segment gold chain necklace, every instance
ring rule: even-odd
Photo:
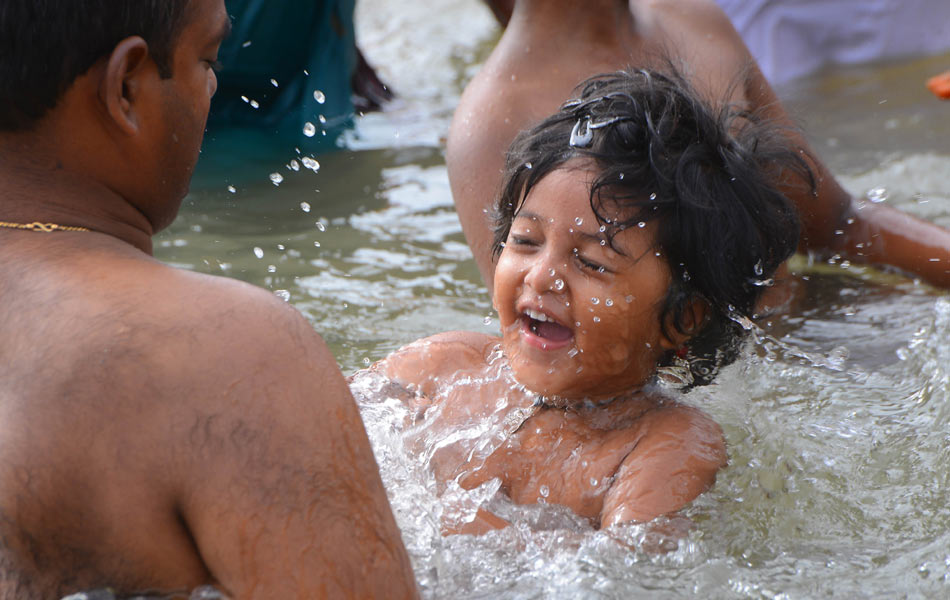
[[[66,226],[53,223],[43,223],[39,222],[25,223],[20,223],[0,221],[0,227],[48,233],[55,231],[81,231],[86,232],[91,231],[87,228],[78,226]]]

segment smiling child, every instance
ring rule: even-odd
[[[411,405],[420,411],[430,433],[442,437],[427,457],[437,480],[471,489],[493,480],[517,504],[541,502],[564,505],[599,527],[630,521],[642,522],[679,510],[710,486],[727,459],[720,427],[700,410],[681,403],[655,385],[660,368],[677,368],[687,387],[710,383],[720,367],[735,359],[744,329],[736,322],[752,316],[756,301],[772,273],[797,248],[798,224],[794,207],[771,182],[811,179],[805,162],[778,128],[732,107],[715,114],[671,68],[671,74],[654,71],[621,72],[592,78],[580,86],[580,96],[513,142],[496,210],[494,302],[502,330],[501,338],[470,332],[443,333],[406,346],[370,368],[412,392]],[[473,520],[449,528],[459,532],[477,532],[506,523],[481,509]],[[508,426],[478,431],[471,424],[493,419]]]

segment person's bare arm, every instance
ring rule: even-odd
[[[916,275],[935,285],[950,288],[950,231],[892,208],[853,198],[841,185],[800,133],[725,14],[709,0],[678,0],[674,2],[656,2],[666,19],[666,28],[679,49],[695,47],[697,40],[702,40],[702,48],[686,51],[684,57],[700,88],[708,90],[716,101],[723,97],[723,85],[733,82],[737,75],[745,71],[745,81],[740,90],[751,107],[759,110],[769,118],[788,127],[791,143],[801,150],[815,176],[815,190],[805,181],[790,179],[783,182],[782,189],[798,208],[802,226],[800,250],[825,255],[838,254],[852,261],[877,265],[888,265]],[[719,52],[709,52],[710,46],[716,47]]]
[[[643,523],[663,515],[679,510],[713,485],[717,472],[726,462],[726,451],[721,429],[707,416],[699,411],[684,407],[667,407],[643,416],[644,434],[632,452],[624,459],[615,476],[615,480],[606,494],[601,514],[601,526],[605,527],[631,521]]]
[[[236,598],[408,598],[416,595],[411,567],[390,509],[372,452],[355,404],[331,353],[301,315],[266,292],[242,288],[229,300],[210,298],[218,306],[217,316],[208,318],[205,326],[183,333],[188,339],[169,360],[184,374],[180,382],[181,401],[169,417],[170,464],[179,482],[177,510],[207,568],[221,587]]]

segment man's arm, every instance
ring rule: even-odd
[[[726,464],[725,442],[720,427],[701,411],[681,406],[673,406],[645,414],[643,427],[646,432],[634,449],[624,460],[616,473],[614,482],[606,494],[601,514],[601,528],[630,521],[647,522],[659,516],[679,510],[713,485],[718,470]]]
[[[333,357],[317,334],[299,313],[267,293],[242,286],[237,300],[214,299],[219,311],[201,331],[190,332],[189,351],[182,351],[175,362],[193,381],[182,380],[183,389],[192,388],[171,417],[172,464],[180,484],[177,507],[201,557],[220,586],[236,598],[408,598],[416,595],[412,570],[393,517],[359,413]]]

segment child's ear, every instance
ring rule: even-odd
[[[672,315],[668,316],[662,330],[668,333],[661,332],[660,340],[662,348],[666,350],[678,350],[703,327],[709,307],[705,301],[697,298],[690,302],[683,314],[684,333],[674,326]]]

